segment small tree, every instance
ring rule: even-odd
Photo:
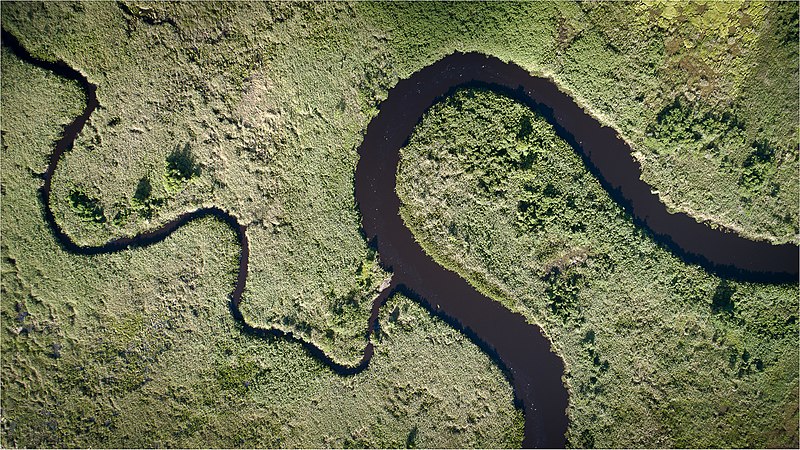
[[[183,183],[200,175],[201,171],[191,150],[190,144],[186,143],[182,148],[179,144],[172,153],[167,158],[167,165],[165,173],[166,187],[168,191],[177,191],[181,189]]]

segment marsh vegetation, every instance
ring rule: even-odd
[[[247,323],[292,331],[344,364],[360,359],[372,297],[388,277],[359,232],[360,220],[352,195],[359,140],[393,83],[455,50],[492,54],[550,78],[631,143],[648,181],[667,205],[708,223],[772,242],[798,242],[797,3],[651,3],[161,3],[112,2],[3,3],[1,24],[38,58],[66,61],[98,86],[99,107],[53,177],[52,207],[59,225],[79,243],[95,244],[149,230],[199,206],[218,205],[249,226],[250,273],[242,307]],[[415,321],[385,321],[394,338],[379,344],[373,367],[357,377],[338,378],[292,343],[243,337],[224,303],[235,276],[236,244],[228,229],[209,219],[192,225],[157,246],[90,258],[63,253],[44,224],[37,192],[53,141],[85,102],[78,87],[20,62],[2,51],[3,445],[98,446],[214,445],[225,446],[501,446],[518,444],[520,426],[507,382],[477,348],[403,299],[392,300]],[[797,446],[797,287],[724,281],[676,259],[636,229],[540,118],[506,98],[464,91],[429,114],[406,153],[402,186],[406,220],[429,251],[485,291],[543,326],[568,363],[571,397],[569,444],[577,446]]]
[[[427,252],[442,264],[462,274],[476,287],[544,327],[568,366],[566,377],[570,391],[570,444],[579,447],[618,445],[631,446],[785,447],[798,439],[792,423],[797,422],[797,286],[742,283],[716,277],[696,266],[687,265],[640,230],[585,167],[580,157],[541,116],[509,97],[487,90],[462,89],[431,107],[402,152],[398,183],[403,218]]]

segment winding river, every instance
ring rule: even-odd
[[[120,251],[130,247],[145,246],[161,241],[183,225],[201,217],[214,216],[234,229],[241,246],[236,284],[230,295],[230,310],[244,332],[257,335],[276,335],[297,341],[336,372],[346,376],[366,369],[374,351],[368,339],[376,326],[379,308],[393,292],[404,292],[465,333],[498,362],[512,382],[516,401],[525,411],[524,447],[561,447],[565,445],[567,392],[561,378],[565,367],[539,328],[476,290],[461,277],[439,265],[425,253],[399,216],[400,201],[394,189],[400,150],[427,109],[438,99],[459,87],[474,85],[505,92],[545,116],[574,148],[612,196],[631,214],[636,224],[648,230],[652,238],[686,260],[723,276],[746,280],[770,282],[796,281],[798,276],[798,247],[790,244],[775,246],[765,242],[750,241],[730,232],[714,230],[681,213],[670,214],[648,185],[639,179],[641,169],[631,155],[631,149],[612,128],[604,127],[547,79],[534,77],[517,65],[475,53],[454,53],[419,71],[393,87],[368,127],[360,148],[355,178],[355,197],[361,211],[365,236],[379,252],[381,265],[394,274],[390,286],[375,299],[366,331],[367,342],[362,360],[355,366],[339,365],[313,344],[278,330],[251,326],[244,321],[239,306],[247,277],[249,254],[247,227],[229,212],[213,206],[185,213],[158,228],[135,236],[116,239],[99,246],[79,246],[56,223],[50,204],[51,178],[62,155],[69,150],[97,105],[96,86],[62,61],[50,62],[32,57],[9,32],[2,30],[2,40],[20,59],[80,83],[87,96],[86,109],[65,128],[49,159],[40,192],[44,217],[56,240],[68,252],[87,255]]]

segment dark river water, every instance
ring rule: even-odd
[[[631,214],[637,224],[649,230],[653,238],[688,261],[725,276],[756,281],[797,281],[798,272],[798,247],[791,245],[774,246],[741,238],[736,234],[713,230],[683,214],[669,214],[647,184],[639,180],[640,168],[631,156],[631,150],[611,128],[603,127],[546,79],[533,77],[521,68],[484,55],[454,53],[395,85],[368,128],[359,152],[360,158],[355,175],[355,194],[363,219],[363,229],[368,240],[379,252],[381,264],[394,274],[391,285],[375,299],[365,334],[367,340],[376,326],[379,308],[392,292],[403,292],[452,325],[460,329],[497,361],[513,384],[516,402],[525,412],[524,447],[561,447],[565,444],[567,392],[561,378],[565,368],[539,327],[481,294],[458,275],[438,265],[422,249],[399,216],[400,201],[395,191],[399,152],[425,111],[438,99],[457,87],[468,85],[485,86],[511,95],[547,117],[564,139],[571,143],[610,193]],[[145,246],[161,241],[182,226],[198,218],[213,216],[229,225],[236,234],[241,246],[237,279],[230,297],[230,310],[244,332],[260,336],[278,336],[297,341],[339,375],[351,375],[367,368],[374,349],[368,341],[361,361],[352,367],[332,361],[319,347],[279,330],[248,325],[238,310],[248,273],[249,247],[246,228],[234,215],[218,207],[204,208],[183,214],[156,229],[134,236],[118,238],[101,245],[85,246],[75,243],[57,224],[50,203],[52,176],[62,155],[69,150],[97,105],[96,86],[65,63],[40,60],[30,55],[11,34],[3,30],[2,40],[20,59],[80,83],[87,97],[86,109],[65,128],[49,159],[40,192],[44,217],[56,240],[65,251],[86,255],[116,252],[130,247]]]
[[[697,263],[720,275],[756,281],[796,281],[798,274],[798,248],[793,245],[774,246],[768,243],[750,241],[732,233],[712,229],[681,213],[671,214],[651,191],[651,187],[639,179],[641,168],[631,155],[631,149],[613,129],[603,126],[547,79],[535,77],[516,65],[475,53],[456,53],[420,70],[391,89],[378,114],[370,123],[359,151],[360,158],[355,177],[355,194],[363,219],[363,227],[367,237],[377,249],[383,266],[394,273],[393,282],[402,290],[412,293],[416,299],[463,330],[499,361],[512,380],[516,398],[525,410],[525,447],[559,447],[565,444],[567,393],[562,381],[564,366],[539,328],[477,291],[457,274],[440,266],[425,253],[399,215],[400,201],[395,190],[399,153],[427,109],[436,101],[459,87],[470,86],[487,87],[510,95],[545,116],[555,127],[559,135],[570,143],[613,198],[631,214],[638,225],[646,228],[657,241],[689,262]]]

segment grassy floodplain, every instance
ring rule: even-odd
[[[152,228],[201,205],[221,205],[250,226],[250,275],[241,310],[250,324],[292,330],[344,364],[360,359],[370,303],[378,286],[387,279],[361,236],[352,191],[357,145],[380,100],[395,81],[455,50],[476,50],[513,61],[535,73],[550,76],[598,117],[620,131],[636,150],[646,179],[671,208],[689,212],[699,220],[776,242],[798,242],[797,69],[797,3],[401,3],[397,4],[213,3],[3,3],[2,24],[39,58],[64,60],[97,84],[100,104],[73,150],[62,159],[53,181],[53,206],[59,223],[79,242],[94,243]],[[292,343],[251,341],[237,334],[224,306],[237,254],[233,239],[212,221],[195,224],[154,248],[90,259],[60,254],[42,221],[36,191],[52,139],[82,105],[79,90],[22,66],[3,53],[3,94],[3,437],[45,443],[157,445],[139,440],[158,395],[175,401],[163,444],[208,443],[203,423],[223,423],[246,406],[256,425],[244,444],[300,445],[361,443],[400,445],[394,440],[340,426],[321,414],[300,425],[258,402],[189,409],[266,366],[293,373],[273,388],[305,405],[306,387],[321,385],[318,365]],[[796,445],[796,384],[796,288],[725,283],[658,250],[619,216],[596,188],[592,205],[606,205],[594,216],[573,217],[542,191],[524,192],[516,202],[485,195],[486,208],[507,208],[509,223],[482,222],[463,229],[443,247],[440,233],[414,226],[420,240],[453,267],[488,288],[499,297],[522,291],[514,306],[543,324],[570,365],[572,445]],[[118,406],[107,391],[69,391],[57,380],[81,377],[86,365],[59,365],[74,351],[78,361],[106,344],[115,357],[97,358],[88,379],[109,387],[127,371],[126,348],[182,348],[159,360],[160,376],[142,375],[118,393],[149,377],[144,394]],[[464,217],[460,204],[476,192],[465,178],[447,201],[414,206],[412,187],[431,182],[438,174],[419,173],[404,180],[409,225],[420,215]],[[204,360],[197,348],[215,348],[232,363],[217,381],[172,382],[169,373],[188,378],[184,365]],[[20,314],[25,321],[41,316],[40,329],[75,337],[74,350],[50,337],[17,347]],[[73,415],[53,419],[51,409],[9,407],[8,399],[36,385],[39,405],[77,405]],[[507,396],[481,401],[498,411],[502,426],[480,419],[468,429],[514,427]],[[510,249],[525,240],[543,244],[513,278],[503,271],[527,248]],[[583,219],[604,223],[610,233],[594,239],[569,227]],[[580,275],[548,279],[545,264],[574,261]],[[501,181],[520,176],[513,162],[499,158],[488,177]],[[99,409],[111,416],[125,406],[129,421],[100,432]],[[494,245],[472,256],[457,250],[465,238],[484,243],[489,235]],[[618,266],[616,279],[591,266],[604,255]],[[30,290],[41,300],[41,311],[16,310]],[[421,328],[410,345],[420,354],[432,352]],[[419,425],[420,445],[436,445],[442,435],[426,434]],[[516,442],[491,439],[475,431],[483,447]],[[633,382],[622,382],[637,360],[642,365]],[[562,254],[578,242],[593,253]],[[552,202],[552,215],[536,213],[542,202]],[[12,427],[8,410],[28,418]],[[478,144],[474,158],[485,156],[490,147]],[[236,442],[220,431],[220,446]],[[554,310],[552,298],[572,299]],[[578,183],[593,184],[582,175],[560,191]],[[208,318],[231,331],[221,335]],[[486,387],[503,382],[487,374]],[[453,376],[454,390],[467,382]],[[374,398],[390,398],[378,387]],[[520,214],[519,201],[532,205]],[[475,350],[467,344],[453,354]],[[290,436],[273,442],[263,436]]]
[[[570,444],[580,447],[609,446],[638,447],[789,447],[796,444],[798,413],[797,286],[742,283],[721,279],[682,261],[654,243],[610,197],[585,167],[576,152],[556,135],[550,123],[513,99],[490,91],[467,89],[456,92],[430,109],[403,151],[397,188],[403,203],[402,216],[428,253],[469,280],[473,285],[543,326],[566,361],[570,400]]]
[[[230,228],[211,218],[189,224],[156,246],[90,257],[67,254],[57,245],[42,219],[38,177],[61,127],[82,110],[83,98],[79,88],[43,70],[24,64],[4,49],[2,53],[3,167],[2,237],[2,404],[0,441],[3,447],[441,447],[519,447],[522,437],[522,415],[514,406],[512,388],[496,364],[471,341],[406,298],[395,296],[380,311],[381,332],[372,340],[376,350],[368,370],[352,377],[338,376],[297,344],[278,338],[264,339],[245,334],[228,309],[228,295],[236,278],[238,244]]]

